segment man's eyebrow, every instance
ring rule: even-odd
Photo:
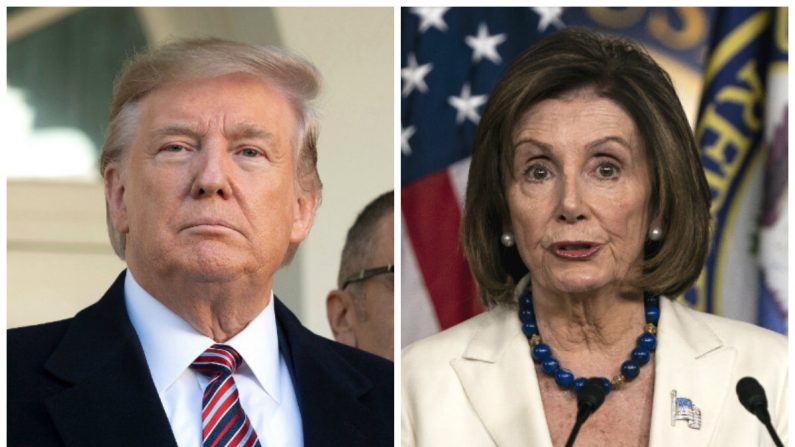
[[[275,135],[259,126],[249,123],[242,123],[233,127],[229,132],[228,136],[234,139],[260,139],[265,140],[268,142],[275,140]]]
[[[233,127],[228,133],[227,137],[234,139],[258,139],[265,140],[269,143],[273,142],[276,138],[274,134],[256,125],[249,123],[241,123]],[[201,139],[204,134],[194,127],[189,125],[178,124],[174,124],[155,129],[153,133],[154,137],[171,136],[187,136],[197,140]]]
[[[178,135],[185,136],[189,136],[197,139],[201,137],[200,132],[192,126],[177,124],[173,125],[170,125],[153,130],[154,137],[167,136],[173,136]]]

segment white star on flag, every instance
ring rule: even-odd
[[[406,98],[415,88],[422,93],[428,92],[428,87],[424,80],[425,76],[433,69],[433,64],[429,63],[427,64],[419,65],[414,54],[413,53],[408,55],[408,66],[401,69],[401,77],[405,83],[402,94]]]
[[[415,134],[416,130],[415,126],[412,125],[407,128],[403,128],[401,132],[401,150],[404,155],[408,156],[412,154],[412,150],[409,143],[409,139]]]
[[[443,32],[447,30],[447,25],[443,18],[444,14],[451,8],[441,7],[417,7],[411,8],[411,12],[419,16],[421,20],[419,28],[420,33],[423,33],[433,26]]]
[[[457,115],[456,120],[457,124],[461,124],[467,119],[471,120],[474,124],[478,124],[480,117],[476,109],[486,103],[487,99],[487,95],[481,95],[471,96],[471,89],[469,84],[465,82],[459,97],[451,96],[448,99],[448,103],[457,110]]]
[[[505,41],[508,38],[506,34],[489,35],[488,27],[484,22],[479,25],[477,36],[466,36],[465,41],[473,50],[473,62],[477,63],[484,57],[496,64],[501,64],[501,58],[497,50],[497,46]]]
[[[563,7],[533,7],[532,10],[539,15],[538,31],[544,31],[548,28],[550,24],[554,24],[559,29],[565,27],[565,25],[560,18],[563,12]]]

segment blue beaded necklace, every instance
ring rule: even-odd
[[[554,378],[557,384],[563,389],[572,389],[577,394],[587,379],[583,377],[576,378],[571,371],[560,366],[558,360],[553,357],[550,347],[542,341],[535,318],[532,295],[530,291],[526,291],[519,299],[519,316],[522,326],[522,331],[527,338],[531,349],[531,355],[535,363],[540,364],[543,372]],[[639,375],[640,368],[650,360],[651,354],[656,349],[656,325],[660,317],[659,297],[644,293],[645,323],[644,331],[637,340],[637,344],[630,355],[630,359],[622,364],[618,375],[614,376],[612,380],[605,377],[599,377],[603,383],[607,394],[613,389],[620,387],[624,382],[631,381]]]

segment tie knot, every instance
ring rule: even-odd
[[[238,352],[230,346],[219,344],[214,344],[203,353],[191,364],[191,368],[207,376],[212,377],[233,374],[242,363],[242,358]]]

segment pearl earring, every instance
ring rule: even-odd
[[[649,234],[648,236],[651,241],[659,241],[661,240],[663,236],[663,232],[661,228],[658,226],[656,226],[651,229],[650,228]]]
[[[501,238],[501,242],[503,246],[508,247],[512,247],[515,243],[514,237],[510,232],[506,232],[502,234]]]

